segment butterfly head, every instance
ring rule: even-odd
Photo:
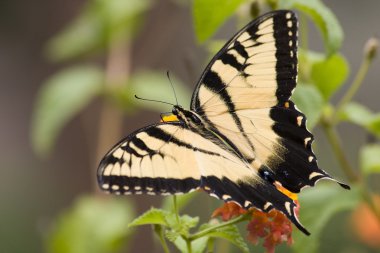
[[[177,116],[178,120],[184,123],[188,126],[198,126],[202,122],[199,116],[195,113],[191,111],[187,110],[182,107],[178,105],[175,105],[172,110],[172,113]]]

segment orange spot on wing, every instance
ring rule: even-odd
[[[277,189],[278,190],[293,200],[298,200],[298,196],[297,194],[292,192],[288,190],[282,186],[278,184],[275,184],[275,185]]]

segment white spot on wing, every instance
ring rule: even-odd
[[[291,203],[289,202],[285,202],[285,206],[286,210],[290,216],[291,214],[292,216],[291,207]]]
[[[309,162],[312,162],[314,158],[313,156],[309,156],[308,159]]]
[[[104,189],[109,189],[109,184],[103,184],[102,187]]]
[[[231,198],[231,196],[230,195],[226,195],[226,194],[222,196],[223,201],[224,200],[227,200]]]
[[[305,148],[310,140],[311,142],[311,137],[308,137],[304,139],[304,140]]]
[[[292,14],[290,12],[286,14],[286,19],[290,19],[292,16]]]
[[[247,208],[248,207],[253,204],[249,201],[245,201],[244,206],[245,207]]]
[[[290,28],[291,28],[293,24],[292,21],[288,21],[287,23],[287,27]]]
[[[272,207],[272,203],[268,202],[266,202],[263,208],[265,209],[263,210],[267,210],[271,205]]]
[[[216,197],[215,198],[219,199],[219,198],[216,194],[212,193],[210,193],[208,194],[212,197]]]
[[[316,172],[312,172],[309,176],[309,180],[312,180],[314,177],[323,176],[323,174]]]
[[[298,116],[297,119],[297,125],[300,126],[301,126],[303,118],[302,116]]]

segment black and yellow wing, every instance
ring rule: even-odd
[[[261,176],[271,183],[276,182],[293,192],[299,192],[304,186],[312,186],[319,180],[323,178],[332,179],[327,173],[318,167],[316,158],[311,147],[313,136],[306,128],[306,116],[301,113],[290,99],[297,82],[297,19],[294,12],[289,11],[275,11],[265,15],[247,25],[224,46],[207,67],[198,84],[192,99],[191,109],[201,116],[207,123],[209,129],[228,142],[233,143],[237,151]]]
[[[98,172],[98,179],[100,187],[107,192],[118,194],[157,194],[162,195],[183,193],[202,188],[212,196],[227,201],[233,201],[246,208],[256,207],[266,212],[275,208],[285,213],[302,231],[307,232],[298,221],[294,213],[295,205],[291,199],[281,193],[273,186],[269,184],[256,173],[252,171],[249,164],[245,163],[242,159],[219,144],[215,136],[208,136],[207,138],[198,132],[185,127],[183,124],[170,122],[148,126],[133,133],[116,145],[101,161]]]
[[[306,128],[306,118],[289,99],[297,83],[297,18],[292,11],[275,11],[262,16],[250,23],[233,37],[210,62],[197,85],[192,98],[191,111],[183,110],[182,120],[166,122],[145,127],[131,134],[109,151],[101,162],[98,171],[98,181],[101,188],[106,191],[117,194],[172,194],[183,193],[202,188],[212,196],[227,201],[233,201],[245,208],[255,207],[266,212],[274,208],[284,213],[304,233],[309,234],[297,220],[294,211],[296,205],[291,199],[279,191],[274,185],[279,184],[293,192],[299,192],[304,186],[312,186],[322,178],[332,179],[327,173],[318,167],[316,159],[311,147],[313,136]]]

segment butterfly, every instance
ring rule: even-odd
[[[297,194],[302,188],[315,185],[318,180],[327,179],[335,181],[345,188],[350,187],[335,180],[317,165],[317,159],[312,150],[313,135],[307,130],[305,115],[299,111],[290,98],[297,82],[297,18],[294,12],[285,9],[268,13],[252,21],[229,40],[210,62],[203,73],[193,93],[189,111],[178,105],[173,106],[172,113],[176,120],[168,120],[147,126],[132,133],[115,145],[105,156],[100,163],[98,170],[98,182],[101,189],[108,192],[118,194],[154,194],[164,195],[186,193],[198,189],[202,189],[212,196],[227,202],[234,202],[246,209],[254,207],[265,212],[275,209],[284,213],[304,234],[310,234],[300,223],[295,213],[296,205],[293,200],[278,190],[275,185],[279,185]]]

